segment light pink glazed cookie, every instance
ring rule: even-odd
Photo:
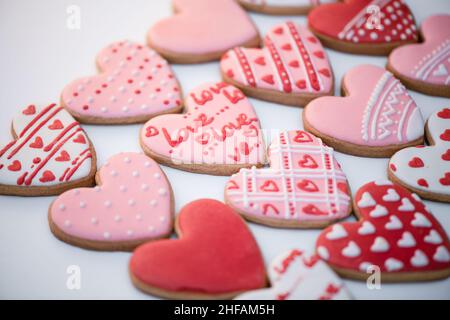
[[[97,173],[96,180],[98,185],[94,188],[81,188],[68,191],[59,196],[50,206],[48,215],[50,228],[54,235],[64,242],[87,249],[112,251],[117,250],[131,250],[141,243],[169,236],[171,232],[173,223],[173,199],[171,187],[165,175],[156,162],[142,154],[134,153],[121,153],[112,157]]]
[[[95,151],[86,134],[77,122],[61,107],[55,104],[40,108],[34,105],[30,105],[24,109],[13,119],[11,131],[14,138],[10,143],[0,149],[0,194],[27,196],[54,195],[75,187],[93,185],[96,168],[96,158]]]
[[[235,300],[347,300],[351,298],[341,279],[329,268],[325,262],[321,261],[317,255],[308,255],[298,249],[292,249],[278,256],[273,260],[268,269],[268,276],[271,284],[270,288],[251,291],[242,294],[235,298]]]
[[[265,147],[258,119],[249,101],[240,90],[226,83],[207,83],[192,90],[186,99],[186,113],[181,115],[165,115],[154,118],[147,122],[142,129],[140,141],[143,149],[147,154],[160,163],[183,170],[194,172],[218,175],[229,175],[236,172],[242,167],[261,166],[265,161]]]
[[[245,11],[233,0],[173,0],[173,5],[175,16],[163,19],[152,26],[147,35],[148,44],[171,62],[182,63],[194,63],[218,60],[224,52],[236,46],[256,46],[260,43],[257,29]]]
[[[224,80],[242,89],[247,95],[266,100],[290,105],[303,106],[316,97],[327,95],[332,95],[334,90],[332,70],[326,54],[319,40],[306,28],[291,22],[286,22],[271,29],[264,39],[265,47],[261,49],[249,49],[238,47],[226,52],[221,61],[221,70]]]
[[[103,49],[97,57],[97,66],[101,73],[95,76],[85,77],[74,81],[65,87],[61,97],[62,105],[75,117],[84,123],[107,124],[118,124],[144,122],[150,118],[162,114],[180,112],[182,108],[181,99],[181,90],[178,82],[170,66],[154,51],[139,44],[127,41],[114,43]]]
[[[241,5],[248,10],[266,14],[281,15],[299,15],[306,14],[314,7],[326,3],[331,2],[335,2],[335,0],[238,0]]]
[[[324,145],[320,139],[305,131],[282,132],[270,146],[269,151],[270,168],[253,169],[243,169],[237,174],[232,176],[225,189],[225,201],[248,220],[275,227],[305,228],[318,227],[323,227],[339,219],[347,217],[351,212],[350,197],[346,177],[333,155],[333,149]]]
[[[428,94],[441,96],[450,97],[450,15],[443,15],[430,16],[422,23],[421,30],[423,43],[405,46],[396,49],[390,54],[387,66],[408,88]]]
[[[407,148],[399,151],[390,159],[388,172],[389,176],[393,181],[402,185],[426,199],[441,201],[450,202],[450,108],[445,108],[430,116],[427,122],[426,127],[427,139],[431,146],[420,146],[413,148]]]
[[[303,116],[304,125],[307,130],[322,138],[326,144],[333,147],[337,150],[346,153],[360,156],[375,157],[388,157],[400,149],[410,146],[418,145],[423,142],[423,120],[419,109],[402,84],[389,72],[382,68],[371,65],[361,65],[352,69],[345,74],[342,83],[344,97],[321,97],[308,104]]]

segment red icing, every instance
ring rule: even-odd
[[[442,185],[449,186],[450,184],[450,172],[446,172],[444,177],[442,177],[439,181]]]
[[[35,114],[36,110],[36,109],[34,105],[29,105],[29,106],[21,112],[25,115],[31,115]]]
[[[440,136],[440,139],[444,141],[450,141],[450,129],[446,129]]]
[[[59,119],[55,119],[57,120],[54,120],[52,124],[48,126],[49,129],[54,130],[58,130],[64,128],[63,124],[62,123]]]
[[[43,147],[43,142],[41,137],[37,136],[37,138],[36,136],[34,142],[33,142],[29,145],[32,149],[33,148],[39,149]]]
[[[19,171],[21,169],[21,165],[20,161],[16,160],[14,160],[11,165],[8,166],[8,170],[13,171]]]
[[[55,176],[54,175],[51,171],[47,170],[43,172],[42,176],[39,180],[42,182],[48,182],[53,181],[55,180]]]
[[[417,158],[419,157],[415,157],[413,158],[409,161],[408,165],[413,168],[419,168],[424,166],[424,164],[422,160],[423,159]]]

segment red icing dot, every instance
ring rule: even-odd
[[[154,78],[152,76],[148,76],[147,78],[148,80],[152,80]]]
[[[96,94],[100,94],[101,92],[101,90],[96,90],[95,92]]]
[[[174,90],[176,92],[180,91],[179,90],[178,87],[174,87],[173,91]]]
[[[140,45],[138,45],[137,48],[139,50],[141,50],[143,47]]]
[[[107,88],[109,86],[106,84],[102,84],[103,89],[104,88]]]
[[[77,91],[76,93],[75,91],[73,94],[74,97],[77,97],[78,95]]]
[[[117,53],[117,49],[113,49],[112,51],[113,53]]]
[[[140,90],[136,90],[135,93],[136,94],[140,94],[142,92]]]
[[[129,61],[133,59],[131,58],[133,57],[129,56],[125,58]]]
[[[128,81],[129,84],[133,83],[133,81],[134,80],[130,79]]]
[[[145,57],[144,62],[149,62],[149,60],[150,59],[146,58]]]
[[[164,103],[166,105],[170,104],[169,103],[169,101],[168,100],[164,100],[163,104]]]
[[[155,92],[160,92],[162,90],[159,88],[154,89],[157,91]]]
[[[155,67],[160,68],[163,66],[161,64],[156,64],[158,65]]]
[[[38,164],[41,160],[41,158],[37,157],[33,159],[33,163],[36,164]]]
[[[174,75],[170,74],[167,76],[171,79],[174,77],[172,76]]]
[[[85,105],[81,108],[83,108],[83,110],[88,110],[89,106],[87,105]]]
[[[139,68],[139,69],[143,70],[141,69],[144,69],[144,66],[140,65]]]

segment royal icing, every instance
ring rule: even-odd
[[[164,19],[152,26],[148,33],[148,42],[156,48],[177,53],[205,54],[225,51],[231,48],[245,43],[257,37],[258,33],[254,25],[244,10],[233,0],[217,0],[213,1],[207,0],[173,0],[173,5],[177,13],[175,16]]]
[[[378,266],[382,272],[393,273],[435,271],[441,271],[450,270],[450,244],[446,233],[439,223],[427,209],[419,197],[400,186],[392,184],[377,185],[372,181],[359,189],[355,196],[357,207],[361,220],[357,222],[347,222],[334,225],[322,231],[316,243],[317,253],[333,267],[364,273],[370,265]],[[378,207],[385,208],[387,214],[374,216],[372,212]],[[345,231],[340,237],[328,237],[338,227]],[[392,197],[394,193],[399,197],[394,201]],[[369,197],[373,199],[373,203],[367,201]]]
[[[255,217],[289,221],[331,221],[345,217],[349,214],[350,196],[347,186],[347,179],[333,155],[333,149],[324,145],[320,139],[305,131],[282,132],[270,146],[269,151],[270,168],[256,169],[241,169],[239,173],[232,176],[225,189],[225,196],[227,203],[241,212]]]
[[[148,121],[144,126],[141,132],[141,139],[144,149],[148,148],[153,152],[171,159],[174,163],[193,164],[256,164],[264,162],[265,152],[263,139],[258,119],[250,103],[240,90],[225,83],[207,83],[192,90],[186,99],[186,113],[181,115],[165,115],[156,117]]]
[[[200,199],[192,202],[183,207],[178,216],[179,239],[162,240],[145,244],[137,248],[134,252],[130,262],[130,271],[137,280],[145,284],[165,291],[207,294],[237,293],[243,291],[261,288],[265,286],[265,273],[263,259],[256,242],[244,221],[229,207],[218,201],[209,199]]]
[[[62,102],[67,109],[81,118],[86,117],[93,117],[101,119],[122,119],[132,117],[150,117],[159,113],[174,111],[181,107],[181,97],[179,84],[167,62],[154,51],[142,45],[127,41],[114,43],[103,49],[97,57],[97,64],[102,74],[91,77],[82,78],[74,81],[64,88],[62,95]]]
[[[437,15],[427,18],[422,24],[421,31],[426,41],[420,44],[410,45],[398,48],[393,51],[389,57],[389,64],[397,72],[407,77],[432,84],[446,85],[450,86],[450,15]]]
[[[427,129],[434,145],[425,147],[423,146],[403,149],[397,152],[391,159],[389,165],[390,172],[398,179],[407,185],[425,192],[429,192],[447,195],[450,195],[450,108],[444,108],[439,111],[431,115],[427,122]]]
[[[347,72],[344,77],[343,84],[348,93],[346,97],[323,97],[316,99],[309,104],[305,111],[305,117],[311,126],[322,133],[343,141],[359,145],[376,146],[387,146],[395,144],[404,144],[418,139],[423,136],[423,120],[419,109],[405,88],[391,73],[380,67],[369,65],[360,65]]]
[[[319,40],[305,27],[299,26],[292,22],[286,22],[271,29],[265,38],[265,47],[261,49],[255,49],[238,47],[226,52],[221,61],[221,69],[223,74],[245,86],[278,91],[286,93],[326,93],[331,91],[333,86],[333,75],[325,52]]]
[[[12,128],[17,139],[10,142],[0,150],[0,184],[18,186],[52,186],[85,178],[92,172],[92,148],[85,133],[78,123],[61,107],[55,104],[40,108],[34,105],[30,105],[24,109],[13,119]]]
[[[118,242],[159,238],[169,234],[172,228],[171,195],[171,188],[164,174],[156,162],[143,154],[133,153],[121,153],[110,158],[98,173],[99,185],[94,188],[79,188],[68,191],[59,196],[50,207],[50,214],[51,220],[61,231],[70,236],[85,240],[109,242]]]
[[[270,289],[263,289],[247,292],[237,297],[238,300],[346,300],[351,298],[340,278],[328,267],[326,263],[320,260],[317,255],[309,256],[299,249],[293,249],[278,256],[274,259],[268,269],[268,274],[271,284]]]
[[[326,4],[316,8],[308,15],[308,24],[315,30],[327,36],[343,41],[355,43],[386,43],[404,41],[417,41],[417,33],[414,18],[408,6],[401,0],[348,0],[344,3]]]

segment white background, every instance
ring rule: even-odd
[[[144,42],[147,29],[158,20],[171,14],[170,0],[70,0],[11,1],[0,0],[0,146],[10,141],[10,120],[17,112],[30,103],[43,104],[58,102],[61,91],[66,84],[79,77],[96,73],[94,60],[97,52],[109,43],[124,39]],[[127,269],[130,253],[107,253],[84,250],[62,243],[50,233],[47,222],[47,209],[54,197],[27,198],[0,196],[0,298],[61,298],[68,299],[91,298],[152,298],[135,289],[130,282]],[[360,299],[406,299],[450,298],[450,279],[426,283],[382,284],[382,290],[368,290],[364,282],[345,281],[353,296]],[[223,200],[223,188],[228,178],[187,173],[179,170],[163,167],[174,189],[176,209],[195,199],[208,197]],[[122,151],[139,151],[138,134],[141,125],[117,126],[89,126],[84,127],[96,148],[99,167],[111,156]],[[282,251],[297,246],[311,251],[320,230],[296,230],[274,229],[249,223],[267,262]],[[365,183],[375,179],[386,178],[387,159],[360,158],[337,153],[337,158],[346,173],[353,191]],[[301,109],[251,99],[264,129],[302,129]],[[199,65],[175,65],[174,70],[185,92],[202,83],[220,80],[218,62]],[[384,66],[387,58],[350,55],[326,49],[332,64],[337,82],[335,93],[340,93],[339,81],[347,70],[360,64],[369,63]],[[409,0],[409,4],[419,24],[429,15],[443,12],[450,13],[450,0]],[[450,100],[411,92],[426,119],[434,111],[450,104]],[[306,23],[306,17],[275,17],[251,14],[262,35],[274,25],[288,19],[301,23]],[[450,230],[450,205],[427,201],[429,207],[449,234]],[[66,287],[66,267],[77,264],[81,269],[81,290],[70,291]],[[73,3],[81,8],[81,30],[70,30],[66,27],[67,7]]]

